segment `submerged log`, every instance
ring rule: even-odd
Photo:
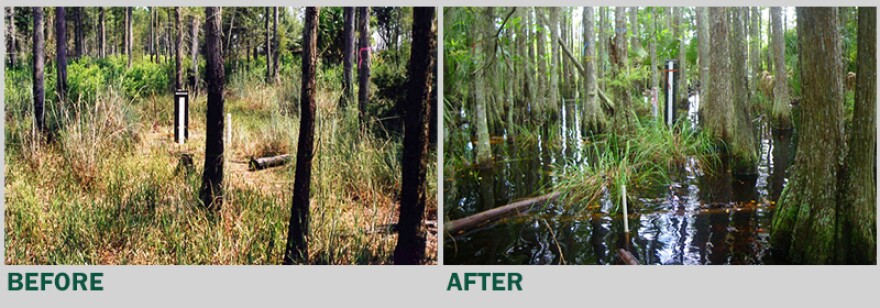
[[[618,248],[618,254],[621,260],[623,261],[625,265],[640,265],[639,261],[636,259],[634,255],[628,251],[624,249],[620,248],[619,250]]]
[[[285,165],[291,161],[291,155],[287,154],[277,156],[257,158],[252,158],[249,163],[249,169],[252,171],[265,169],[277,166]]]
[[[556,192],[537,197],[519,201],[506,205],[485,211],[460,219],[452,221],[447,224],[446,230],[449,234],[453,234],[476,227],[489,222],[511,215],[531,210],[533,207],[542,205],[559,197],[562,193]]]

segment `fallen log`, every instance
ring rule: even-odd
[[[286,164],[291,161],[291,155],[287,154],[277,156],[257,158],[252,158],[249,163],[249,169],[252,171],[265,169]]]
[[[624,263],[626,265],[640,265],[639,261],[636,259],[634,255],[628,251],[624,249],[621,248],[617,251],[620,258]]]
[[[556,192],[537,197],[519,201],[506,205],[478,213],[467,217],[452,221],[447,224],[445,229],[449,234],[453,234],[476,227],[483,224],[511,215],[531,210],[533,207],[542,205],[559,197],[562,193]]]

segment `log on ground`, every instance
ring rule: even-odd
[[[291,161],[291,157],[288,153],[283,155],[269,157],[253,158],[249,161],[249,168],[251,171],[260,170],[283,165],[287,164]]]

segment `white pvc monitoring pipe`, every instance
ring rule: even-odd
[[[185,122],[186,101],[185,103],[186,98],[183,96],[178,96],[178,124],[177,122],[178,141],[177,139],[178,144],[184,144],[185,140],[185,126],[186,120]]]
[[[673,107],[673,92],[674,90],[673,85],[674,71],[673,73],[674,66],[674,62],[669,61],[667,64],[668,71],[667,86],[668,86],[667,91],[667,102],[666,106],[667,114],[667,125],[671,128],[673,124],[673,113],[672,115],[673,110],[672,105]]]
[[[626,187],[625,184],[621,186],[622,194],[623,219],[624,225],[624,230],[625,232],[629,232],[628,223],[628,219],[627,198]]]

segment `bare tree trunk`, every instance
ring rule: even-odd
[[[731,35],[729,39],[732,64],[732,73],[728,78],[732,79],[734,103],[734,120],[732,141],[727,144],[732,155],[732,173],[738,175],[757,175],[758,157],[753,125],[751,119],[751,112],[748,87],[748,46],[746,36],[746,7],[734,7],[729,9],[731,13]]]
[[[266,82],[268,83],[274,81],[272,65],[272,50],[271,25],[270,21],[271,19],[271,12],[270,7],[266,7],[264,15],[265,27],[265,49],[266,71]]]
[[[559,97],[559,76],[558,71],[560,68],[560,48],[558,43],[554,42],[555,38],[559,37],[558,13],[559,9],[558,7],[549,7],[550,15],[549,23],[546,26],[550,28],[551,40],[551,52],[550,79],[549,94],[550,98],[548,104],[551,122],[555,122],[559,120],[560,107],[561,101]]]
[[[490,50],[491,44],[485,39],[493,34],[494,23],[490,17],[493,13],[487,8],[483,8],[483,13],[475,30],[475,43],[473,51],[474,66],[475,70],[474,77],[475,111],[476,133],[477,141],[475,146],[477,162],[480,166],[487,166],[491,164],[492,160],[492,154],[489,139],[487,111],[487,100],[485,93],[484,80],[489,71],[484,62],[487,56],[483,54]]]
[[[98,42],[99,56],[104,59],[107,55],[106,50],[106,20],[105,16],[106,10],[104,7],[99,7],[99,19]]]
[[[44,109],[45,95],[44,81],[45,53],[44,20],[44,15],[42,7],[32,7],[33,19],[33,90],[35,126],[36,130],[40,132],[45,132],[45,113]]]
[[[615,78],[620,78],[628,68],[627,49],[627,32],[625,7],[615,7],[615,34],[612,47],[611,56],[613,67],[613,71]],[[615,99],[617,103],[614,120],[614,128],[618,134],[622,135],[629,131],[632,115],[631,100],[628,85],[621,84],[614,87]]]
[[[192,33],[191,34],[191,74],[192,78],[191,85],[193,92],[198,93],[199,80],[200,80],[198,60],[199,38],[199,33],[198,31],[200,22],[196,16],[191,16]]]
[[[183,40],[184,32],[182,23],[180,7],[175,7],[175,26],[176,32],[175,55],[175,89],[184,89],[183,63]]]
[[[593,7],[583,7],[582,19],[584,48],[583,65],[586,74],[583,78],[583,83],[584,93],[582,96],[584,101],[583,106],[583,113],[582,126],[584,135],[587,136],[591,133],[599,133],[603,128],[603,124],[599,117],[601,113],[596,98],[597,94],[596,71],[596,47],[594,41],[595,34],[594,31],[595,15]]]
[[[771,7],[771,16],[773,28],[772,39],[775,74],[774,91],[774,102],[771,109],[771,116],[775,128],[783,130],[791,129],[791,121],[787,71],[785,61],[785,50],[784,33],[782,29],[781,7]],[[836,58],[841,55],[835,55]]]
[[[340,100],[343,107],[348,105],[348,103],[352,102],[354,97],[353,92],[352,73],[355,43],[354,32],[354,7],[345,7],[343,10],[344,20],[343,24],[344,28],[343,65],[343,98]]]
[[[289,222],[284,264],[308,263],[309,219],[309,199],[311,178],[312,161],[314,150],[314,139],[316,83],[315,79],[317,60],[317,31],[319,20],[319,8],[306,7],[303,34],[302,76],[301,97],[300,96],[301,112],[300,125],[291,213]]]
[[[73,32],[74,36],[73,40],[74,42],[74,58],[79,58],[83,56],[83,45],[81,33],[82,31],[81,26],[82,28],[82,7],[74,7],[71,8],[73,16],[73,20],[74,30]]]
[[[359,92],[358,96],[359,102],[359,107],[360,121],[362,125],[366,125],[366,107],[369,102],[370,96],[370,80],[371,52],[369,23],[370,19],[370,14],[369,7],[358,7],[358,14],[359,47],[358,52],[358,70]]]
[[[206,24],[205,22],[206,41],[206,77],[208,92],[206,119],[206,128],[205,159],[203,176],[200,191],[200,198],[204,206],[213,210],[219,210],[223,202],[224,142],[223,138],[224,124],[224,99],[223,95],[224,79],[224,64],[220,49],[220,39],[221,9],[217,7],[205,7]]]
[[[636,50],[641,48],[640,37],[640,29],[638,19],[638,7],[632,7],[629,9],[630,13],[630,24],[633,35],[631,39],[631,44],[633,49]]]
[[[651,83],[652,91],[659,92],[659,62],[657,54],[657,38],[656,34],[657,22],[658,17],[657,14],[657,7],[651,7],[651,20],[649,23],[650,26],[648,31],[650,39],[649,40],[649,49],[651,65]],[[655,94],[658,98],[660,94]],[[659,98],[657,103],[659,104]]]
[[[278,7],[273,7],[273,26],[272,33],[273,31],[272,50],[272,69],[272,75],[274,82],[279,83],[279,74],[280,40],[278,36],[278,32],[279,14]]]
[[[686,26],[684,19],[684,7],[678,7],[675,17],[675,37],[679,39],[679,51],[678,55],[679,69],[679,74],[678,93],[679,97],[676,98],[676,103],[686,102],[688,98],[688,81],[686,71],[687,62],[686,53],[686,44],[685,40]]]
[[[599,7],[599,27],[597,55],[597,84],[600,90],[606,90],[604,79],[606,75],[606,71],[605,66],[608,58],[609,50],[609,41],[607,25],[608,23],[607,16],[608,7]]]
[[[398,241],[394,254],[394,264],[420,264],[424,258],[426,245],[426,236],[423,221],[427,197],[427,171],[429,138],[429,118],[431,106],[432,81],[435,68],[436,28],[434,21],[434,7],[417,7],[413,8],[412,47],[409,67],[408,88],[405,109],[404,144],[402,166],[400,217],[398,225]]]
[[[752,104],[755,104],[758,97],[759,90],[758,90],[761,72],[760,43],[760,11],[757,7],[750,8],[749,41],[750,45],[749,50],[750,81],[749,85],[750,91],[750,99]]]
[[[729,43],[729,27],[727,15],[729,8],[719,7],[709,7],[708,12],[708,18],[710,29],[710,36],[709,77],[708,91],[705,98],[700,105],[701,113],[703,117],[703,126],[718,144],[723,144],[731,139],[733,118],[733,99],[732,81],[729,74],[732,70]]]
[[[545,8],[534,8],[537,24],[537,29],[536,34],[538,69],[538,88],[537,92],[540,96],[534,109],[536,113],[542,115],[538,119],[544,119],[548,110],[547,105],[547,93],[549,92],[548,87],[547,75],[548,68],[546,52],[546,45],[547,29],[544,24],[539,16],[543,16]]]
[[[132,62],[131,48],[132,46],[132,7],[126,7],[125,10],[125,43],[124,41],[125,47],[125,52],[128,58],[127,61],[127,65],[130,69]]]
[[[15,7],[8,7],[8,14],[9,22],[8,20],[9,28],[9,50],[8,50],[10,62],[10,66],[15,66],[17,62],[17,44],[16,39],[15,16]]]
[[[63,106],[67,98],[67,90],[68,86],[67,79],[67,38],[66,34],[67,30],[66,25],[66,14],[64,7],[55,7],[55,24],[56,46],[56,93],[61,106]]]
[[[787,261],[797,264],[825,264],[834,262],[838,244],[837,235],[841,226],[836,225],[844,218],[838,209],[838,179],[841,157],[844,152],[844,90],[843,83],[844,73],[840,61],[828,60],[842,56],[840,33],[837,29],[837,9],[829,7],[797,7],[799,46],[811,46],[799,49],[802,66],[803,96],[799,106],[800,122],[798,126],[798,134],[806,137],[800,138],[789,182],[778,202],[771,229],[771,243],[774,250],[774,259]],[[774,26],[774,38],[782,35],[781,27]],[[871,216],[877,212],[872,202]],[[778,17],[774,24],[780,23]],[[872,174],[874,170],[865,170]]]
[[[838,244],[842,246],[838,251],[838,263],[861,264],[876,264],[876,179],[874,171],[876,167],[876,99],[877,95],[876,64],[876,7],[859,7],[858,11],[857,76],[852,124],[850,130],[845,176],[841,194],[842,198],[841,206],[846,219],[837,219],[844,223]]]
[[[701,105],[704,104],[709,97],[709,90],[712,79],[710,75],[711,55],[711,42],[708,7],[696,7],[696,13],[699,43],[698,48],[699,67],[700,77],[700,95]]]

